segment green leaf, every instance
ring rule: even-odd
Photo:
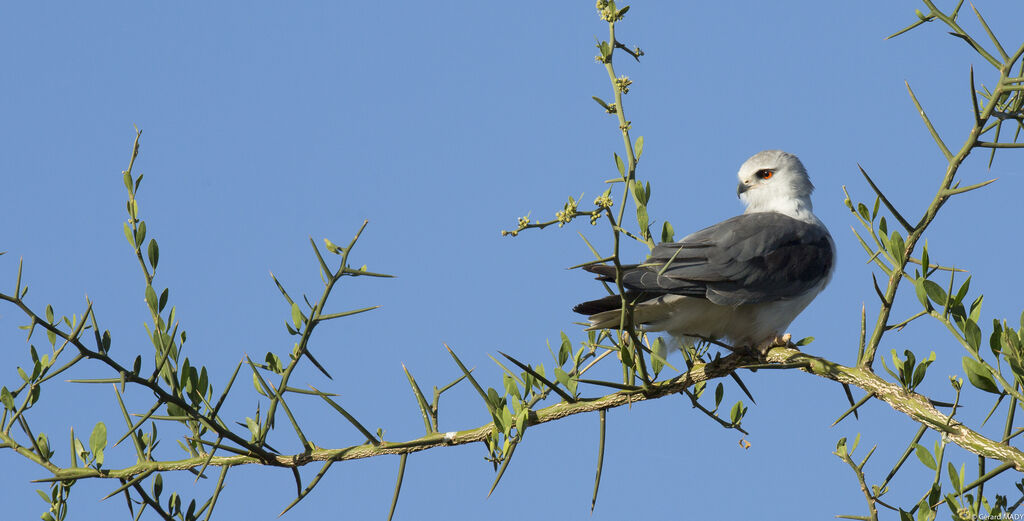
[[[603,108],[607,111],[611,111],[609,106],[605,101],[600,98],[596,96],[592,96],[592,99],[596,102]]]
[[[334,243],[330,240],[326,238],[323,238],[326,247],[329,252],[335,254],[339,254],[339,251],[343,249],[340,248]]]
[[[960,476],[952,462],[948,462],[947,471],[952,485],[954,489],[958,494],[962,492],[962,484],[960,478]]]
[[[969,290],[971,280],[971,276],[969,276],[961,286],[956,295],[955,300],[959,303],[963,301],[967,294]]]
[[[866,221],[871,221],[870,213],[866,205],[862,203],[858,203],[858,212],[861,217]]]
[[[910,384],[914,366],[916,365],[916,358],[913,352],[909,350],[905,350],[904,354],[905,356],[905,360],[900,371],[901,376],[905,383]]]
[[[643,152],[644,142],[644,136],[639,136],[636,140],[634,148],[635,148],[635,154],[637,159],[639,159]]]
[[[103,453],[106,447],[107,441],[107,430],[103,422],[97,423],[92,432],[89,441],[89,445],[97,464],[102,465],[104,457]]]
[[[982,390],[995,394],[1001,394],[999,389],[988,370],[984,365],[972,358],[968,357],[964,357],[962,363],[964,369],[970,382],[976,387]]]
[[[559,367],[555,367],[554,370],[556,381],[560,383],[564,386],[568,386],[567,385],[569,381],[569,377],[567,373]]]
[[[998,319],[993,319],[993,330],[989,340],[991,352],[997,357],[998,357],[1002,349],[1002,345],[1001,341],[1003,334],[1002,327]]]
[[[148,256],[151,266],[154,271],[156,270],[159,258],[159,250],[158,245],[155,239],[151,239],[148,246]]]
[[[922,277],[911,279],[914,286],[916,296],[926,311],[931,311],[932,307],[927,294],[924,284],[925,280],[922,275]]]
[[[158,314],[158,299],[156,293],[151,285],[147,285],[145,292],[145,299],[150,309],[153,314]]]
[[[934,470],[938,467],[933,456],[925,447],[919,444],[915,444],[915,451],[917,456],[922,463],[931,470]]]
[[[719,382],[716,387],[715,394],[715,409],[718,408],[724,396],[724,388],[723,383]]]
[[[13,396],[10,392],[6,386],[0,388],[0,403],[2,403],[7,410],[15,410],[15,405]]]
[[[625,176],[626,171],[625,166],[621,158],[616,154],[618,153],[613,153],[614,159],[618,170],[621,176]]]
[[[972,319],[969,319],[963,324],[963,328],[965,339],[975,352],[977,352],[980,346],[982,332],[976,322]]]
[[[669,221],[665,221],[663,224],[661,239],[662,241],[667,243],[674,242],[674,229]]]
[[[124,233],[127,240],[133,249],[134,249],[136,245],[133,233],[128,223],[123,223]]]
[[[647,210],[645,206],[637,206],[637,216],[638,224],[641,230],[647,230],[649,223],[649,219]]]
[[[559,366],[564,365],[568,359],[571,353],[572,348],[572,344],[567,335],[563,332],[561,332],[561,343],[558,355],[558,362]]]
[[[743,405],[742,401],[738,401],[732,408],[730,414],[731,423],[735,425],[739,424],[746,412],[747,408]]]
[[[928,358],[928,359],[922,361],[913,372],[912,379],[910,385],[910,389],[914,389],[923,381],[928,367],[935,359],[935,353],[933,350]]]
[[[945,307],[948,300],[948,297],[945,290],[940,285],[933,281],[924,279],[922,284],[928,297],[940,307]]]
[[[635,183],[633,188],[634,194],[636,198],[640,205],[646,205],[648,201],[648,194],[643,184],[639,182]]]
[[[271,371],[277,374],[282,374],[284,370],[280,359],[275,353],[271,352],[267,352],[265,358],[266,364]]]
[[[302,325],[303,321],[303,316],[298,304],[293,302],[291,308],[291,312],[292,322],[296,330],[301,330]]]
[[[983,295],[979,295],[978,298],[973,301],[970,307],[970,319],[975,323],[979,320],[980,316],[981,309],[983,301]]]
[[[815,337],[811,336],[798,340],[795,344],[797,346],[803,346],[811,344],[815,339]]]
[[[146,235],[146,226],[145,221],[140,221],[137,228],[135,235],[135,245],[141,246],[144,242]]]
[[[891,235],[890,240],[890,252],[898,265],[901,265],[905,263],[905,245],[904,240],[898,231],[894,230]]]
[[[259,423],[258,425],[257,421],[247,416],[245,419],[247,427],[254,438],[259,438],[260,430]]]
[[[259,394],[263,396],[268,396],[266,390],[265,392],[261,383],[259,375],[254,370],[252,378],[254,387]]]
[[[130,194],[133,192],[133,182],[131,174],[127,171],[123,171],[123,182]]]
[[[169,295],[169,288],[165,288],[161,293],[158,302],[158,311],[161,312],[165,307],[167,303]]]

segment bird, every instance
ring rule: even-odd
[[[754,350],[764,353],[770,346],[789,344],[788,326],[828,284],[835,268],[836,248],[828,229],[812,210],[811,195],[814,189],[803,163],[795,155],[779,150],[764,150],[750,157],[739,167],[737,195],[747,207],[743,213],[693,233],[676,242],[658,243],[644,263],[622,266],[621,276],[626,298],[634,303],[633,322],[647,332],[666,332],[686,346],[700,340],[726,340],[736,350]],[[572,310],[590,317],[588,331],[620,328],[622,299],[618,294],[577,304]],[[602,281],[615,282],[616,270],[614,265],[599,264],[583,267]]]

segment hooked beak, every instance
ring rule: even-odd
[[[738,183],[737,190],[737,196],[738,198],[749,189],[749,186],[744,183],[742,181]]]

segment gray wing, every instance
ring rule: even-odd
[[[674,294],[705,298],[719,305],[741,305],[786,299],[801,295],[818,285],[831,269],[835,257],[827,229],[772,212],[740,215],[694,233],[677,242],[658,244],[644,264],[628,266],[623,278],[623,285],[631,290],[651,294]],[[593,266],[588,270],[600,274],[604,280],[614,279],[614,266]]]

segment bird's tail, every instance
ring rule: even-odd
[[[622,300],[619,295],[611,295],[603,298],[581,303],[574,307],[573,311],[589,316],[588,320],[591,324],[586,331],[617,328],[621,322],[621,308]],[[654,294],[639,292],[626,292],[626,298],[637,304],[634,308],[634,323],[638,325],[645,324],[660,317],[647,306],[642,305],[645,302],[658,296]]]

